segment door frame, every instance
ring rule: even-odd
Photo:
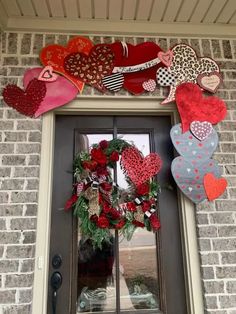
[[[54,145],[55,131],[55,119],[56,115],[127,115],[149,115],[153,116],[162,115],[169,115],[173,126],[180,121],[176,107],[172,104],[162,105],[155,99],[135,98],[122,99],[106,98],[86,98],[79,98],[69,104],[54,111],[49,112],[43,115],[42,122],[42,133],[41,156],[37,223],[37,230],[34,279],[32,312],[35,314],[47,314],[48,277],[50,242],[51,210],[53,174]],[[183,194],[179,192],[178,197],[180,212],[180,225],[182,241],[182,248],[186,286],[186,290],[188,309],[189,314],[204,314],[203,295],[201,277],[195,216],[195,208],[191,201],[186,198]]]

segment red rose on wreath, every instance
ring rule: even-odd
[[[86,169],[90,170],[91,171],[95,170],[97,166],[97,162],[93,160],[89,161],[83,161],[82,164],[83,168]]]
[[[101,148],[93,148],[91,151],[91,158],[95,161],[100,165],[102,166],[106,165],[107,161],[107,158],[103,151],[102,152]]]
[[[104,216],[100,216],[99,218],[98,216],[97,225],[99,228],[104,228],[102,229],[109,227],[109,220]]]
[[[136,220],[133,220],[132,223],[133,224],[138,227],[144,228],[143,227],[145,226],[144,223],[142,223]]]
[[[108,141],[106,140],[102,140],[99,144],[99,145],[101,148],[102,149],[106,149],[108,146]]]
[[[65,210],[69,210],[73,205],[73,204],[77,202],[78,197],[75,193],[73,196],[72,194],[72,197],[68,200],[67,201],[64,208]]]
[[[149,192],[150,188],[148,183],[144,183],[142,184],[138,186],[137,185],[136,191],[138,195],[145,195],[149,194]]]
[[[155,229],[155,231],[158,230],[160,227],[160,222],[157,216],[155,215],[157,214],[152,214],[154,215],[151,215],[150,219],[150,223],[154,231]]]
[[[110,156],[110,161],[113,162],[117,162],[119,159],[119,153],[117,151],[113,151]]]
[[[105,202],[103,204],[103,213],[107,214],[110,213],[111,209],[110,205]]]
[[[110,213],[113,220],[119,219],[120,218],[120,214],[115,208],[111,208]]]
[[[150,209],[150,202],[148,201],[143,201],[142,205],[141,206],[144,213]]]
[[[103,167],[97,167],[96,171],[98,176],[103,176],[103,175],[107,176],[109,173],[107,169]]]
[[[100,184],[101,187],[104,191],[109,192],[112,190],[112,185],[110,183],[104,182]]]
[[[118,222],[118,223],[114,225],[115,229],[121,229],[125,224],[125,219],[124,221],[123,219]]]
[[[127,204],[126,205],[128,210],[131,211],[136,211],[136,207],[135,203],[131,202],[127,202]]]

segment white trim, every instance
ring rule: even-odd
[[[43,116],[41,161],[40,174],[39,201],[37,227],[36,256],[36,260],[34,282],[33,305],[33,314],[46,314],[47,303],[48,267],[49,249],[50,243],[49,239],[52,184],[52,172],[54,140],[54,124],[55,114],[92,114],[96,113],[97,115],[105,113],[129,114],[160,115],[164,113],[171,115],[173,124],[178,122],[178,115],[176,109],[173,105],[160,105],[156,100],[143,100],[139,101],[125,100],[113,100],[111,105],[111,100],[101,99],[81,99],[70,103],[69,105],[59,108],[57,111],[51,112]],[[204,314],[203,299],[203,293],[201,283],[200,264],[199,259],[194,211],[194,205],[181,194],[180,197],[181,209],[180,216],[182,222],[183,250],[189,307],[189,314]]]
[[[178,22],[170,23],[160,23],[132,21],[118,21],[96,20],[88,19],[84,20],[72,19],[66,20],[63,18],[42,18],[34,17],[36,18],[26,17],[9,17],[5,24],[5,31],[23,31],[52,32],[84,34],[92,33],[97,34],[116,34],[145,36],[147,37],[152,35],[157,36],[180,36],[191,35],[191,37],[200,36],[223,38],[228,37],[236,37],[236,29],[235,24],[220,24],[215,23],[205,24],[182,23]]]

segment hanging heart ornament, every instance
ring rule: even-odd
[[[159,155],[155,153],[150,153],[147,157],[143,157],[138,150],[134,147],[130,147],[125,149],[122,153],[121,158],[121,163],[127,173],[129,177],[136,186],[140,185],[148,180],[157,174],[160,170],[162,165],[162,161]]]
[[[192,121],[190,125],[190,129],[192,133],[195,137],[201,141],[203,141],[211,134],[213,130],[212,124],[210,122],[206,121],[201,122],[199,121]]]

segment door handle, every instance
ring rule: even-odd
[[[52,293],[52,308],[53,314],[56,314],[57,296],[57,290],[61,287],[62,283],[62,276],[60,272],[54,272],[51,277],[51,286],[53,290]]]

